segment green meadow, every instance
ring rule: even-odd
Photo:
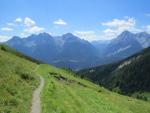
[[[88,81],[75,77],[75,75],[70,72],[60,69],[47,65],[40,65],[38,72],[40,75],[44,77],[45,81],[45,86],[41,95],[42,105],[42,113],[150,113],[150,103],[140,100],[135,99],[131,97],[123,96],[116,93],[111,92]]]

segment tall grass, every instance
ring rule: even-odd
[[[31,62],[20,56],[16,55],[16,52],[14,55],[12,51],[10,53],[8,50],[6,51],[7,48],[1,47],[0,52],[0,113],[29,113],[32,95],[33,91],[38,84],[38,78],[35,73],[34,70],[37,66],[37,64]]]

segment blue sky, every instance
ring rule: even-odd
[[[41,32],[46,32],[52,35],[61,35],[65,33],[70,32],[80,37],[90,41],[93,40],[106,40],[114,38],[124,30],[128,30],[132,32],[138,32],[145,31],[150,33],[150,6],[149,8],[150,0],[0,0],[0,41],[4,41],[10,38],[15,35],[25,37],[33,33],[37,34]]]

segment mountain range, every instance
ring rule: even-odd
[[[119,36],[114,39],[107,41],[98,41],[88,42],[87,40],[81,39],[78,37],[70,33],[65,34],[61,36],[51,36],[50,34],[46,33],[41,33],[37,35],[34,34],[25,38],[23,38],[15,36],[11,39],[4,43],[6,44],[13,48],[14,48],[23,53],[34,58],[44,62],[50,64],[60,67],[70,68],[76,70],[87,68],[99,65],[106,64],[123,59],[138,52],[147,47],[150,46],[150,34],[144,32],[138,33],[135,34],[128,31],[123,31]]]

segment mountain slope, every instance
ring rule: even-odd
[[[0,45],[0,113],[29,113],[30,108],[30,104],[32,96],[32,93],[34,89],[38,84],[38,78],[33,70],[36,69],[37,65],[38,64],[31,62],[34,61],[34,60],[17,52],[17,51],[11,49],[6,46],[2,45]]]
[[[108,88],[112,90],[117,90],[117,88],[119,92],[125,94],[131,94],[135,92],[144,91],[150,91],[150,73],[149,69],[150,65],[150,48],[147,48],[141,52],[126,59],[119,62],[114,63],[107,65],[96,67],[80,71],[81,77],[84,77],[90,79],[95,82],[99,84],[101,84]]]
[[[108,45],[105,50],[105,55],[108,57],[116,57],[116,60],[125,58],[138,52],[143,49],[142,48],[142,47],[138,41],[136,40],[135,36],[136,35],[128,31],[125,31],[123,32],[116,38],[112,40],[111,41]]]
[[[66,33],[68,34],[64,34],[61,38],[63,41],[64,42],[60,53],[56,56],[57,57],[53,59],[52,64],[59,67],[65,67],[73,69],[79,69],[87,67],[91,67],[90,66],[95,64],[96,60],[97,58],[98,60],[98,56],[96,50],[88,41],[82,40],[79,38],[75,36],[70,33]]]
[[[150,34],[149,34],[145,32],[143,32],[135,34],[135,37],[139,43],[140,43],[143,48],[146,48],[150,46]]]
[[[42,113],[50,113],[48,112],[63,113],[149,113],[150,111],[150,103],[132,98],[130,97],[120,95],[116,93],[111,92],[105,89],[86,80],[81,79],[77,77],[72,73],[65,70],[59,69],[51,66],[45,65],[40,65],[40,66],[37,71],[44,77],[45,81],[45,86],[41,96],[42,102]]]
[[[59,49],[55,44],[55,42],[54,38],[49,35],[50,34],[44,33],[42,33],[38,35],[32,35],[26,38],[14,37],[5,43],[8,45],[13,48],[14,48],[23,53],[34,58],[48,63],[51,62],[51,61],[58,53],[58,49]]]

